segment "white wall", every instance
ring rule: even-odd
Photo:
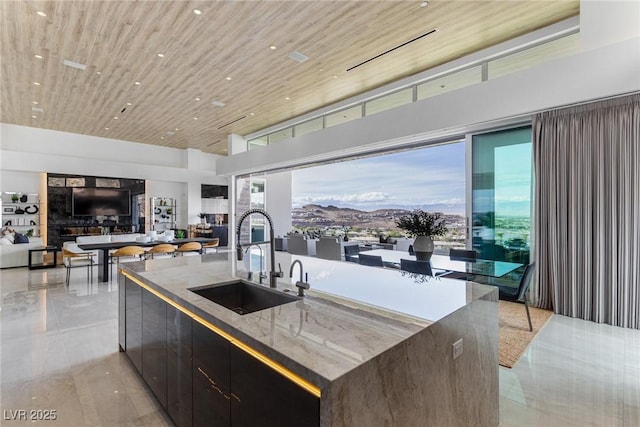
[[[291,171],[269,174],[265,175],[266,185],[266,210],[272,218],[273,222],[275,236],[283,236],[291,230],[292,223],[291,216]]]
[[[180,226],[185,227],[189,223],[197,223],[201,197],[200,192],[201,184],[227,185],[228,179],[215,174],[216,158],[221,157],[192,149],[185,150],[63,132],[0,123],[0,166],[3,178],[8,171],[37,175],[40,172],[143,179],[150,180],[152,190],[160,196],[177,198],[178,208],[178,221]],[[12,191],[4,179],[0,183],[0,191]],[[153,195],[147,194],[147,199]]]
[[[583,50],[588,50],[636,37],[640,34],[640,1],[636,0],[582,0],[580,4],[580,37]]]
[[[532,113],[572,104],[633,92],[640,91],[640,37],[627,40],[545,63],[516,73],[430,98],[319,131],[283,141],[273,145],[218,159],[217,170],[219,174],[232,175],[272,170],[349,155],[371,150],[398,146],[481,130],[511,121],[528,119]]]
[[[146,193],[147,199],[145,207],[146,230],[151,230],[150,217],[150,198],[154,197],[165,198],[172,198],[176,200],[176,227],[186,229],[188,224],[187,220],[188,216],[188,207],[185,202],[187,199],[187,184],[185,183],[155,180],[146,180]]]
[[[42,175],[40,173],[5,170],[4,169],[0,171],[0,187],[3,192],[9,191],[27,193],[35,193],[40,194],[41,188]]]

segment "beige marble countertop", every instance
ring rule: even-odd
[[[189,256],[121,264],[121,268],[172,300],[206,319],[221,329],[271,358],[322,389],[335,380],[356,367],[379,355],[449,314],[494,291],[492,287],[456,280],[431,278],[425,281],[421,277],[397,271],[317,258],[278,253],[276,259],[282,266],[285,277],[278,280],[278,289],[295,291],[291,283],[300,278],[297,266],[292,280],[287,277],[292,260],[300,259],[303,263],[311,288],[303,299],[245,315],[239,315],[192,292],[188,289],[247,277],[248,261],[236,262],[230,252],[198,256]]]

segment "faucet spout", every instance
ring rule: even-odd
[[[265,217],[268,221],[270,238],[269,242],[270,246],[270,260],[271,264],[270,281],[269,283],[271,288],[277,288],[277,278],[283,276],[282,270],[276,272],[275,265],[275,240],[273,224],[272,220],[268,213],[262,209],[254,209],[250,209],[242,214],[237,222],[236,233],[236,246],[237,258],[240,262],[243,258],[242,244],[240,242],[241,227],[244,220],[251,214],[259,214]]]
[[[292,263],[290,267],[289,275],[290,279],[293,275],[294,268],[296,264],[300,266],[300,279],[296,282],[295,286],[298,287],[298,296],[303,297],[304,295],[304,290],[310,288],[309,282],[303,281],[303,266],[301,260],[295,259]]]

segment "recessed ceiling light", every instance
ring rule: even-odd
[[[285,100],[290,100],[290,97],[285,97]]]
[[[202,13],[202,11],[198,9],[194,9],[193,12],[196,15],[201,15]]]
[[[35,119],[36,118],[38,117],[35,115],[30,116]]]
[[[129,102],[128,101],[126,105],[130,106],[133,104]]]
[[[334,80],[336,78],[338,78],[338,76],[334,74],[333,76]]]
[[[323,68],[319,68],[318,71],[321,72],[323,71]]]
[[[36,13],[40,16],[45,17],[48,15],[43,11],[37,11]]]
[[[197,98],[196,96],[195,101],[200,101],[201,100],[198,96]]]
[[[226,76],[226,80],[229,80],[227,81],[232,80],[232,78],[228,76],[227,78]]]
[[[211,104],[218,107],[222,107],[226,105],[226,104],[220,101],[215,100],[211,102]]]
[[[179,129],[180,128],[175,128],[175,131],[178,131]]]
[[[271,45],[269,46],[271,50],[276,50],[277,48],[277,46],[273,45]]]
[[[40,103],[37,101],[32,101],[32,104],[37,105]]]
[[[35,56],[35,58],[39,59],[43,59],[43,56],[38,54],[33,55]]]
[[[198,120],[198,118],[196,117],[192,118],[195,120]]]
[[[141,83],[137,81],[133,83],[136,85],[140,85]]]
[[[101,75],[102,73],[99,71],[96,72],[97,75]]]
[[[40,83],[38,82],[33,82],[34,85],[39,86],[40,86]]]
[[[165,139],[165,137],[163,136],[161,136],[160,139]]]
[[[43,108],[39,107],[32,107],[32,111],[35,112],[44,112]]]
[[[120,118],[117,116],[112,117],[116,120]]]
[[[256,114],[254,113],[250,113],[251,116],[254,116]]]
[[[164,54],[160,53],[158,53],[157,56],[161,58],[163,58],[166,56]]]
[[[423,1],[420,3],[420,7],[426,7],[428,5],[428,1]]]
[[[106,127],[103,129],[108,130],[109,130],[109,127]]]

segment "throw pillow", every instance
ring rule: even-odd
[[[13,244],[11,240],[10,240],[5,237],[1,238],[0,239],[0,245],[3,246],[8,246]]]
[[[5,238],[10,241],[10,243],[14,244],[14,233],[8,233],[4,235],[3,238]]]
[[[14,244],[20,244],[29,243],[29,239],[25,236],[24,235],[19,233],[15,233],[14,240]]]

